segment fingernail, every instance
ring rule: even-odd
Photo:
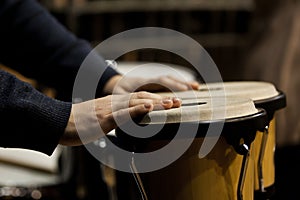
[[[144,107],[147,109],[150,109],[152,105],[150,103],[146,103],[145,105],[144,103]]]
[[[163,99],[162,102],[164,104],[168,104],[172,103],[171,99]]]
[[[181,102],[181,99],[177,97],[174,97],[173,100],[174,103]]]
[[[199,90],[200,86],[201,85],[197,82],[193,82],[192,85],[193,88],[197,90]]]

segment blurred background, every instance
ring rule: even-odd
[[[300,111],[297,104],[300,96],[300,23],[300,10],[299,1],[294,0],[147,0],[39,0],[56,18],[77,36],[87,40],[93,45],[97,45],[102,41],[116,34],[129,29],[149,26],[169,28],[185,34],[199,42],[208,52],[216,64],[222,76],[224,81],[240,81],[244,80],[265,81],[273,83],[277,88],[285,93],[287,98],[287,107],[277,112],[275,164],[276,173],[275,180],[276,194],[271,199],[300,199],[300,187],[297,182],[300,178]],[[82,147],[76,147],[72,149],[72,156],[67,156],[67,162],[72,166],[63,166],[65,179],[44,187],[49,194],[55,187],[55,190],[63,191],[64,195],[57,195],[57,199],[85,200],[90,199],[111,199],[110,192],[112,183],[106,180],[101,173],[106,170]],[[183,59],[168,52],[148,49],[130,52],[122,56],[118,61],[134,62],[147,61],[172,64],[185,67],[192,70],[191,66]],[[52,96],[59,95],[49,88],[33,83],[41,90]],[[61,168],[62,157],[54,160]],[[5,194],[5,184],[0,191]]]

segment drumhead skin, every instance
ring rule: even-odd
[[[219,98],[206,98],[188,99],[184,99],[180,108],[176,108],[168,110],[163,110],[153,111],[149,113],[141,120],[140,124],[158,124],[171,123],[194,122],[209,122],[217,120],[223,120],[242,117],[244,116],[256,114],[258,111],[255,106],[253,102],[249,99],[237,98]]]
[[[222,95],[231,96],[242,98],[246,98],[251,99],[254,101],[270,98],[274,97],[280,93],[276,89],[273,84],[266,82],[244,81],[230,82],[215,83],[201,84],[198,91],[191,90],[187,91],[172,93],[176,96],[183,99],[188,99],[196,97],[194,96],[201,98],[209,96],[218,96]],[[173,94],[169,92],[159,93],[164,96],[167,96]],[[225,91],[220,94],[221,90]]]
[[[246,98],[251,99],[254,103],[256,107],[266,109],[269,120],[273,119],[274,112],[285,107],[286,105],[286,98],[284,94],[275,87],[272,83],[261,81],[234,81],[230,82],[222,82],[201,84],[198,91],[192,90],[187,91],[170,93],[171,92],[158,93],[163,96],[174,96],[178,97],[182,99],[192,99],[196,97],[198,98],[209,97],[222,96],[240,98]]]
[[[183,100],[181,108],[174,108],[166,110],[156,110],[149,113],[137,122],[142,128],[143,135],[153,130],[157,130],[156,134],[143,138],[139,138],[123,130],[123,127],[117,129],[117,137],[129,144],[134,146],[157,140],[172,140],[176,135],[177,139],[181,138],[190,138],[217,137],[221,135],[228,139],[228,143],[232,145],[240,155],[244,153],[239,148],[241,139],[250,144],[254,139],[257,130],[262,130],[267,124],[267,119],[266,112],[262,109],[257,109],[252,100],[248,99],[227,97],[228,98],[221,98],[215,97],[213,98],[200,98]],[[210,126],[220,127],[220,132],[216,131],[207,135],[207,131]],[[194,130],[178,134],[179,127],[185,130]]]
[[[225,95],[230,96],[237,96],[243,98],[249,98],[253,100],[254,101],[271,98],[277,96],[279,93],[273,84],[269,83],[270,82],[256,81],[238,81],[234,82],[214,83],[210,83],[205,85],[201,85],[199,92],[200,91],[217,90],[222,88],[224,85]]]

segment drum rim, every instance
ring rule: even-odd
[[[261,107],[265,109],[267,106],[268,103],[269,107],[273,109],[274,110],[278,110],[284,108],[286,105],[286,96],[282,91],[278,90],[279,94],[275,96],[270,98],[262,99],[257,100],[253,101],[254,103],[257,107]]]
[[[116,141],[123,141],[123,146],[126,142],[126,146],[121,147],[127,150],[132,150],[132,148],[136,151],[141,147],[142,147],[149,142],[156,141],[171,141],[175,136],[179,125],[184,126],[194,126],[193,129],[197,126],[198,127],[197,131],[196,136],[190,137],[188,133],[183,137],[179,137],[176,139],[191,139],[202,138],[206,136],[206,131],[211,123],[224,123],[224,126],[221,133],[221,137],[225,138],[228,144],[232,145],[236,152],[242,155],[245,153],[240,149],[240,141],[242,141],[249,146],[254,141],[257,131],[264,128],[268,123],[266,110],[259,108],[257,113],[236,118],[227,119],[225,123],[220,121],[221,120],[216,120],[212,122],[208,123],[188,122],[183,122],[183,124],[177,123],[170,124],[165,124],[163,128],[160,132],[153,136],[148,138],[137,138],[128,134],[123,132],[121,129],[117,128],[116,131]],[[147,124],[150,126],[156,126],[159,124]],[[214,137],[218,135],[212,135],[209,137]],[[234,132],[235,134],[231,134]]]
[[[209,127],[210,124],[224,124],[221,135],[244,129],[244,125],[249,129],[241,131],[246,134],[250,132],[256,133],[256,131],[261,130],[268,124],[267,115],[266,111],[262,108],[258,108],[258,112],[256,113],[235,118],[230,118],[223,120],[204,121],[198,122],[190,122],[174,123],[170,123],[164,124],[163,131],[161,132],[172,132],[172,130],[177,129],[178,125],[185,126],[189,126],[198,127],[198,132],[197,131],[196,137],[204,137],[205,135],[199,131],[199,129],[204,130]],[[174,136],[170,136],[170,134],[159,133],[151,137],[147,138],[138,138],[130,136],[126,133],[124,133],[121,129],[117,128],[116,131],[117,135],[121,136],[127,135],[125,138],[128,136],[128,139],[132,138],[134,140],[170,140]],[[153,127],[157,126],[161,126],[161,124],[149,124],[145,125],[140,123],[140,126],[149,126]],[[188,134],[181,138],[190,138]],[[121,132],[123,134],[117,134]]]
[[[267,113],[264,108],[262,108],[258,107],[256,113],[246,115],[238,117],[229,118],[223,119],[225,120],[220,119],[210,120],[194,121],[180,122],[181,123],[175,122],[171,122],[165,123],[165,125],[169,125],[184,124],[190,124],[190,125],[194,124],[201,125],[205,125],[215,123],[236,123],[241,122],[247,120],[251,120],[251,119],[261,115],[266,115]],[[157,126],[157,125],[161,126],[161,124],[160,123],[156,124],[150,124],[152,123],[146,124],[140,124],[138,123],[139,126]]]
[[[278,110],[282,109],[287,106],[286,100],[286,96],[282,91],[278,90],[279,94],[273,97],[265,99],[261,99],[259,100],[253,101],[255,106],[261,108],[265,109],[267,113],[269,120],[269,121],[274,117],[274,113]]]

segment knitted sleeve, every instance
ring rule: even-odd
[[[49,97],[41,93],[31,86],[31,85],[21,81],[14,76],[4,71],[0,70],[0,131],[1,135],[0,142],[0,147],[10,147],[31,149],[42,152],[50,156],[58,144],[59,139],[63,133],[69,119],[72,103],[63,102]]]
[[[83,61],[92,49],[91,45],[86,41],[78,38],[71,32],[54,18],[46,9],[35,0],[0,0],[0,62],[8,67],[13,68],[27,77],[37,80],[38,82],[54,88],[61,94],[65,96],[64,100],[70,101],[74,82],[78,71]],[[91,76],[97,73],[93,73],[94,70],[101,70],[103,75],[99,82],[97,91],[102,91],[104,84],[113,76],[118,73],[111,68],[107,68],[103,58],[98,54],[93,54],[94,58],[92,59],[95,65],[90,68]]]

